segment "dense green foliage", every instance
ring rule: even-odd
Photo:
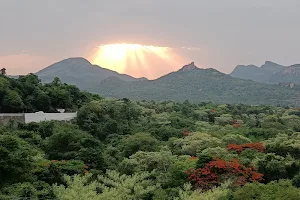
[[[108,199],[117,200],[121,199],[136,200],[144,199],[164,200],[168,199],[183,200],[197,200],[220,199],[224,200],[257,199],[265,200],[278,199],[299,199],[300,191],[300,126],[299,109],[286,107],[235,105],[224,104],[220,105],[209,103],[193,104],[187,101],[180,103],[169,101],[162,102],[146,101],[133,101],[126,99],[96,99],[92,95],[78,92],[87,96],[87,101],[71,105],[70,110],[79,107],[77,118],[71,122],[48,122],[0,126],[0,199],[88,199],[97,200]],[[45,92],[55,90],[70,91],[72,87],[55,81],[48,85],[41,85],[38,81],[36,87]],[[22,92],[9,84],[3,93],[5,99],[9,89],[20,97],[15,99],[11,105],[17,105],[18,100],[28,107]],[[22,77],[14,81],[17,83],[23,79],[37,78],[31,75],[27,77]],[[2,76],[3,83],[15,82]],[[30,104],[34,109],[36,104]],[[49,103],[54,108],[55,104]]]
[[[47,84],[42,84],[40,79],[34,74],[30,74],[26,76],[21,76],[16,79],[7,77],[2,75],[0,77],[0,112],[6,112],[10,113],[17,112],[34,112],[38,111],[51,112],[57,112],[57,109],[65,109],[68,111],[75,111],[83,105],[93,99],[100,99],[99,95],[93,95],[89,93],[85,92],[81,92],[76,86],[64,84],[56,77],[51,83]]]

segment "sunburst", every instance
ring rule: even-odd
[[[155,46],[151,45],[131,44],[121,43],[119,44],[107,44],[99,46],[95,55],[92,56],[91,62],[102,67],[110,69],[116,71],[120,73],[127,73],[137,77],[141,76],[145,76],[149,78],[154,78],[154,74],[155,67],[152,65],[156,65],[160,62],[163,68],[167,65],[176,67],[180,63],[184,63],[183,59],[174,52],[172,48],[168,47]]]

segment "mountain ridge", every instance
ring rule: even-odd
[[[52,81],[54,77],[58,77],[64,82],[75,85],[80,88],[90,92],[97,93],[105,97],[120,98],[129,98],[135,100],[157,100],[161,101],[168,100],[181,101],[188,100],[196,103],[206,101],[210,101],[216,103],[241,103],[246,104],[299,105],[300,89],[297,84],[291,88],[286,84],[279,84],[275,85],[258,82],[251,80],[246,80],[229,75],[212,68],[203,69],[196,66],[194,62],[186,65],[178,70],[165,75],[153,80],[142,78],[137,79],[128,75],[120,74],[114,71],[99,67],[82,58],[69,58],[53,64],[37,73],[43,82]],[[270,69],[274,68],[278,70],[281,66],[271,62],[266,62],[264,68]],[[250,68],[259,68],[250,64]]]
[[[36,75],[45,83],[50,82],[56,77],[60,78],[61,81],[64,82],[75,85],[81,89],[91,91],[95,90],[95,86],[103,80],[111,76],[115,76],[125,81],[130,81],[143,80],[146,78],[135,78],[126,74],[122,74],[96,65],[92,65],[87,59],[79,57],[73,58],[68,58],[55,63],[37,72]]]
[[[136,100],[156,100],[160,101],[169,100],[181,101],[188,100],[195,103],[206,101],[211,101],[215,103],[233,103],[254,104],[291,105],[298,104],[298,100],[299,92],[297,87],[293,89],[284,85],[275,85],[255,82],[251,80],[246,80],[233,77],[211,68],[205,69],[195,68],[191,70],[179,70],[168,74],[154,80],[141,81],[137,84],[136,82],[126,82],[118,79],[115,83],[112,79],[109,81],[104,81],[99,85],[98,92],[106,97],[117,98],[128,98]]]
[[[300,65],[298,64],[293,65],[289,66],[285,66],[269,61],[267,61],[260,67],[253,65],[239,65],[234,68],[234,70],[229,74],[233,77],[249,80],[251,80],[259,82],[271,84],[275,84],[289,82],[300,83],[300,70],[298,69]]]

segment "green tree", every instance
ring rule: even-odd
[[[215,188],[211,190],[205,191],[197,190],[193,191],[191,185],[189,184],[185,184],[183,189],[180,189],[179,193],[179,197],[178,197],[173,200],[223,200],[228,199],[228,197],[230,190],[226,187],[229,187],[225,184],[224,183],[221,187]]]
[[[291,135],[283,134],[279,134],[274,138],[270,138],[269,140],[265,141],[267,152],[274,153],[285,157],[286,156],[289,154],[298,159],[299,157],[300,159],[300,138],[298,133],[295,133]]]
[[[139,118],[140,114],[140,110],[138,106],[131,102],[125,102],[122,100],[103,100],[99,101],[93,101],[88,104],[84,106],[78,111],[77,118],[77,122],[79,126],[86,130],[95,136],[101,139],[105,139],[108,135],[113,134],[126,134],[130,133],[130,127],[134,126],[134,122]]]
[[[102,152],[103,148],[102,143],[91,135],[79,129],[78,126],[65,123],[64,124],[60,124],[55,127],[55,133],[49,137],[45,139],[44,144],[44,149],[48,156],[52,160],[81,160],[91,167],[100,169],[103,167],[103,163]]]
[[[24,104],[21,97],[17,92],[13,90],[9,90],[5,96],[4,96],[2,104],[3,108],[5,112],[19,112],[23,110],[24,108]]]
[[[222,139],[223,143],[225,143],[225,145],[233,144],[237,144],[239,145],[247,143],[251,143],[252,141],[248,138],[244,136],[236,134],[229,134],[225,135]]]
[[[35,168],[33,172],[33,176],[37,177],[38,180],[43,181],[51,185],[54,184],[65,184],[64,179],[64,175],[70,175],[68,176],[79,174],[81,175],[87,173],[89,169],[88,166],[85,165],[83,161],[75,160],[61,160],[63,161],[54,160],[48,161],[50,160],[40,159],[36,164]]]
[[[222,146],[222,144],[221,140],[206,133],[197,132],[189,135],[187,137],[178,139],[173,142],[176,147],[177,148],[181,149],[181,151],[183,154],[194,155],[194,156],[199,152],[209,147],[215,147]]]
[[[3,97],[9,89],[10,85],[9,81],[4,77],[1,77],[0,75],[0,99],[2,102]]]
[[[0,135],[0,185],[7,183],[13,183],[19,181],[26,180],[34,166],[33,163],[34,156],[38,153],[34,148],[34,147],[30,145],[25,141],[15,136],[7,135]]]
[[[129,200],[136,200],[149,198],[153,193],[159,186],[154,184],[149,178],[150,174],[146,173],[135,174],[131,176],[126,175],[122,175],[115,171],[109,171],[103,176],[99,176],[96,181],[89,181],[92,175],[80,176],[76,175],[72,177],[68,176],[64,176],[68,187],[61,185],[60,186],[54,185],[53,189],[56,197],[62,200],[80,199],[103,200],[109,199],[116,200],[122,200],[120,199]],[[98,192],[100,188],[100,193]]]
[[[297,188],[292,186],[291,182],[289,181],[283,180],[278,181],[278,182],[274,181],[267,184],[255,183],[249,183],[233,192],[232,197],[233,200],[250,200],[254,199],[263,200],[272,200],[276,199],[281,200],[287,199],[292,200],[298,200],[300,197],[300,190]]]
[[[190,160],[190,156],[181,156],[173,155],[172,152],[167,149],[163,149],[158,152],[144,152],[140,151],[129,157],[129,159],[125,158],[120,165],[120,169],[127,173],[142,172],[146,171],[150,173],[155,177],[156,181],[162,185],[165,188],[172,186],[176,186],[181,185],[185,182],[186,178],[185,171],[196,166],[196,160]]]
[[[213,157],[222,159],[228,161],[232,160],[232,159],[237,157],[237,155],[235,155],[227,151],[227,149],[220,147],[214,147],[212,148],[210,147],[205,149],[200,152],[198,152],[197,156],[200,158],[198,159],[203,158],[205,160],[206,157],[213,158]]]
[[[139,151],[155,151],[157,147],[158,143],[157,139],[147,133],[135,133],[137,134],[125,136],[120,142],[119,145],[119,149],[121,149],[122,150],[125,157],[128,157],[135,153]]]
[[[0,192],[0,199],[6,200],[17,199],[30,199],[34,200],[43,199],[53,199],[54,197],[52,190],[52,187],[48,184],[42,181],[38,181],[32,183],[28,182],[18,183],[2,188]]]
[[[296,160],[290,156],[284,157],[271,153],[270,153],[263,155],[265,156],[261,158],[257,161],[257,165],[260,173],[264,174],[264,180],[265,182],[269,182],[275,180],[283,179],[292,178],[299,172],[300,168],[300,164],[298,160]]]
[[[39,111],[41,111],[48,112],[50,109],[51,104],[51,100],[48,94],[47,93],[40,90],[37,90],[34,96],[35,96],[33,103],[35,108]]]

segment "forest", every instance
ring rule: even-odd
[[[255,199],[264,200],[283,199],[296,200],[300,199],[300,109],[292,107],[278,107],[268,105],[216,104],[209,102],[198,103],[165,101],[133,101],[129,99],[109,99],[81,91],[74,86],[61,83],[58,78],[49,84],[42,84],[34,74],[13,79],[0,76],[0,88],[1,112],[34,112],[38,110],[53,112],[59,107],[71,111],[77,110],[77,118],[70,122],[51,121],[38,123],[21,124],[11,123],[0,127],[0,199],[7,200],[17,199],[106,200],[169,200],[248,200]]]
[[[6,76],[0,75],[0,113],[10,113],[27,112],[29,113],[38,111],[51,112],[58,112],[57,109],[62,108],[67,110],[65,111],[76,111],[84,104],[92,100],[98,100],[102,98],[98,95],[80,91],[76,86],[66,84],[61,82],[58,78],[54,78],[52,82],[48,84],[42,84],[40,79],[35,74],[30,74],[26,76],[21,76],[17,78],[10,78]]]

